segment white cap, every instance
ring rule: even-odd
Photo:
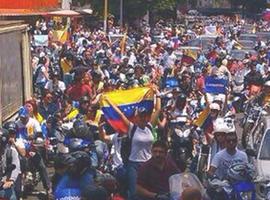
[[[219,104],[217,103],[211,103],[210,105],[210,109],[215,110],[220,110],[221,109]]]

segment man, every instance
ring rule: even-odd
[[[215,175],[221,180],[227,177],[227,171],[232,164],[237,163],[248,163],[248,159],[246,153],[237,149],[237,145],[238,141],[236,132],[231,132],[226,134],[225,138],[226,144],[226,148],[218,152],[214,157],[211,164],[209,171],[209,175],[211,176]]]
[[[66,88],[65,83],[59,80],[60,76],[60,72],[58,70],[54,70],[51,74],[50,79],[47,83],[46,82],[45,89],[51,92],[52,93],[58,90],[59,88],[64,94],[64,92]]]
[[[25,107],[21,107],[19,110],[19,118],[16,122],[17,127],[18,125],[17,137],[17,141],[22,141],[24,145],[24,148],[26,152],[27,160],[29,162],[29,166],[34,167],[37,169],[40,174],[43,185],[46,190],[48,194],[51,193],[51,184],[49,179],[47,170],[43,160],[39,152],[36,152],[33,154],[30,153],[31,148],[31,144],[34,138],[42,132],[41,127],[37,120],[34,120],[36,119],[30,117],[28,111]],[[24,156],[26,155],[22,155],[20,156]]]
[[[152,149],[152,158],[143,164],[139,170],[136,187],[138,195],[144,200],[157,199],[169,199],[169,184],[168,180],[171,175],[179,173],[179,171],[174,162],[167,156],[167,152],[168,148],[166,144],[162,141],[158,141],[153,144]]]
[[[19,155],[14,145],[10,143],[9,144],[9,139],[10,135],[8,130],[0,129],[0,153],[1,159],[0,170],[1,168],[0,176],[1,180],[0,182],[1,186],[0,193],[0,199],[5,198],[12,200],[16,200],[15,187],[15,182],[16,182],[19,175],[21,173],[20,168],[20,162]]]

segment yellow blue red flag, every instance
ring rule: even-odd
[[[110,92],[103,94],[102,98],[101,99],[101,104],[102,110],[106,119],[109,123],[114,129],[116,131],[120,134],[124,134],[128,132],[128,128],[122,120],[118,114],[109,103],[105,100],[105,96],[121,110],[130,121],[134,121],[135,119],[135,114],[136,108],[140,107],[144,107],[148,112],[150,116],[151,115],[153,108],[153,98],[154,94],[152,89],[149,87],[141,87],[137,88],[134,88],[126,90],[118,90]]]

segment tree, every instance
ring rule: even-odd
[[[124,19],[130,22],[139,18],[143,17],[147,12],[147,10],[149,10],[153,13],[161,13],[171,11],[169,12],[174,12],[174,10],[177,4],[176,3],[180,0],[123,0]],[[119,18],[119,12],[120,0],[108,0],[109,4],[109,13],[113,14],[115,17]],[[101,17],[103,16],[104,0],[92,0],[91,3],[95,12],[97,12]]]

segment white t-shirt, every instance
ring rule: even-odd
[[[26,125],[23,124],[20,120],[20,118],[16,123],[18,127],[19,133],[19,138],[24,139],[22,140],[27,140],[28,138],[26,137],[31,136],[35,135],[34,134],[42,132],[41,127],[39,123],[36,119],[30,117],[29,120]]]
[[[139,162],[145,162],[149,160],[152,156],[151,150],[154,139],[152,132],[148,127],[145,127],[145,129],[141,129],[141,128],[137,126],[137,127],[132,140],[131,151],[129,158],[130,161]],[[130,123],[129,132],[128,131],[129,136],[130,136],[132,128],[133,128],[134,124],[132,123]],[[153,126],[149,123],[150,126],[152,127]]]
[[[245,152],[241,151],[237,149],[235,154],[234,155],[230,155],[227,151],[227,149],[223,149],[216,154],[213,159],[211,165],[212,166],[216,168],[216,172],[214,173],[220,178],[218,179],[223,179],[226,177],[227,173],[227,171],[232,164],[239,163],[248,163],[248,158]]]
[[[120,166],[124,164],[123,163],[121,155],[121,149],[122,137],[119,137],[119,134],[117,133],[110,135],[110,140],[111,140],[113,145],[111,149],[111,153],[113,161],[113,166],[111,167],[116,168]]]
[[[53,92],[55,88],[59,88],[62,92],[64,92],[66,88],[65,83],[62,81],[58,80],[58,85],[54,85],[52,80],[50,80],[46,83],[45,88],[46,89],[47,89],[51,92]]]

